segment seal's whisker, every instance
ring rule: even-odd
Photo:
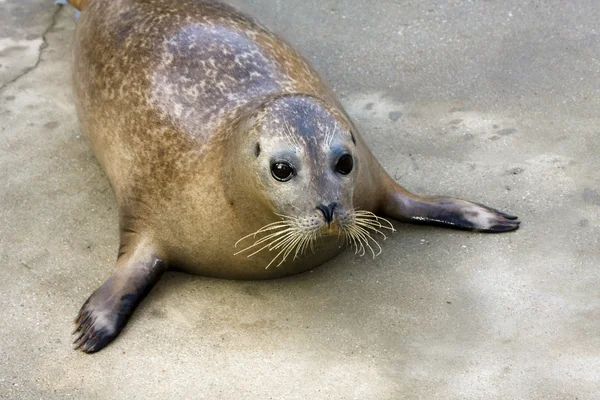
[[[357,220],[355,223],[356,223],[356,225],[369,229],[381,235],[385,241],[387,238],[387,236],[380,230],[362,221]]]
[[[313,254],[315,253],[315,249],[314,244],[319,236],[319,232],[318,231],[314,231],[310,242],[310,247]]]
[[[361,242],[366,248],[365,247],[363,247],[363,251],[361,255],[362,256],[364,256],[366,253],[366,249],[367,247],[369,249],[373,255],[373,259],[375,256],[374,251],[372,247],[370,245],[367,237],[361,232],[357,230],[356,233],[357,237],[359,237],[361,241]]]
[[[297,231],[294,229],[292,229],[283,236],[279,237],[276,238],[267,244],[268,251],[271,251],[282,247],[286,245],[286,243],[297,235]]]
[[[382,253],[382,249],[378,242],[371,233],[374,232],[381,235],[385,241],[388,238],[382,230],[385,229],[395,231],[391,222],[384,218],[378,216],[370,211],[362,210],[354,210],[351,221],[347,226],[342,227],[343,232],[349,245],[355,247],[355,254],[362,256],[366,255],[367,250],[372,254],[373,258]]]
[[[372,252],[373,250],[370,245],[369,246],[368,240],[361,232],[358,228],[358,226],[354,225],[353,228],[354,233],[358,240],[361,246],[361,253],[359,254],[361,257],[365,255],[367,251],[366,252],[367,248],[371,249]]]
[[[282,228],[288,227],[291,225],[286,221],[277,221],[279,222],[269,224],[264,226],[258,230],[243,237],[238,240],[234,245],[236,248],[238,244],[244,240],[251,237],[256,237],[259,233],[263,233],[269,231]]]
[[[275,262],[277,258],[285,252],[289,246],[295,245],[296,241],[300,240],[301,236],[299,235],[290,235],[290,238],[287,240],[285,245],[281,244],[273,248],[268,249],[272,250],[277,248],[283,245],[283,249],[277,253],[277,254],[267,266],[265,269],[267,269]],[[284,254],[281,261],[276,265],[278,266],[282,264],[286,259]]]
[[[277,214],[283,220],[270,223],[262,227],[255,232],[245,236],[236,242],[236,246],[241,242],[249,238],[255,238],[255,241],[234,254],[240,254],[249,251],[253,251],[246,257],[251,257],[264,250],[273,251],[277,250],[277,253],[271,260],[266,268],[268,268],[277,262],[277,266],[283,264],[290,256],[293,252],[293,260],[306,253],[309,245],[314,253],[314,247],[313,243],[319,232],[318,230],[314,230],[305,232],[298,228],[295,223],[301,220],[297,217],[293,217],[281,214]]]
[[[301,146],[300,142],[297,136],[292,130],[286,120],[283,121],[284,127],[283,132],[286,138],[290,143],[290,144],[294,145],[298,147],[302,147]]]
[[[337,131],[337,124],[335,124],[333,128],[333,129],[330,130],[330,134],[328,140],[328,145],[332,145],[331,144],[333,141],[333,139]]]
[[[348,227],[348,230],[355,243],[356,249],[355,255],[356,254],[362,257],[365,253],[366,251],[364,246],[362,242],[362,238],[358,235],[355,224]]]
[[[383,228],[383,225],[378,221],[374,219],[368,217],[360,216],[356,216],[355,219],[356,221],[360,221],[364,223],[369,224],[372,226],[379,228]]]
[[[326,129],[325,140],[325,144],[330,147],[336,132],[338,128],[337,124],[336,123],[332,129],[329,125]]]
[[[349,233],[345,231],[344,233],[347,244],[352,248],[353,247],[355,252],[355,256],[357,253],[357,247],[354,241],[354,239]]]
[[[347,244],[347,245],[352,247],[351,237],[350,236],[346,229],[342,229],[342,231],[344,235],[344,240]]]
[[[268,248],[270,252],[271,251],[273,247],[284,241],[288,239],[289,237],[294,235],[294,231],[290,231],[285,233],[285,235],[278,237],[273,238],[273,239],[257,250],[247,256],[248,258],[251,257],[255,255],[261,251]]]
[[[287,234],[292,231],[293,231],[293,228],[288,228],[283,230],[272,233],[268,235],[257,240],[257,241],[243,249],[233,254],[235,254],[236,255],[251,249],[257,246],[266,242],[269,242],[267,246],[272,244],[272,241],[279,236],[286,234]]]
[[[286,233],[291,232],[295,229],[293,228],[286,228],[286,229],[272,233],[258,240],[252,245],[247,248],[253,247],[256,245],[261,244],[267,241],[272,240],[277,237],[282,235],[283,234],[288,234]]]
[[[295,248],[301,243],[305,236],[301,235],[301,234],[296,237],[294,241],[293,241],[287,246],[287,250],[286,251],[283,255],[282,259],[278,265],[279,266],[280,265],[287,260],[288,257]]]
[[[351,239],[352,243],[350,244],[354,245],[355,251],[355,255],[358,255],[360,247],[359,246],[359,242],[358,244],[357,239],[349,227],[344,230],[346,235],[350,242]]]
[[[280,229],[276,231],[274,230],[276,229],[270,229],[260,233],[266,233],[266,236],[264,236],[257,238],[256,244],[257,243],[264,241],[262,240],[269,237],[276,236],[284,232],[288,232],[295,229],[291,226],[289,225],[285,225],[277,228]],[[269,231],[274,231],[276,232],[271,232]]]
[[[283,214],[276,213],[275,215],[276,215],[284,219],[284,222],[297,222],[301,219],[299,217],[291,216],[290,216]],[[283,221],[278,221],[281,222]]]
[[[318,230],[312,230],[312,231],[300,233],[301,238],[294,245],[288,253],[284,254],[284,260],[281,262],[285,261],[295,246],[296,250],[293,259],[297,259],[301,255],[305,254],[306,250],[310,244],[311,248],[314,240],[318,234]],[[314,253],[314,247],[313,250]]]
[[[309,248],[314,255],[315,252],[314,247],[314,243],[316,239],[317,235],[316,232],[315,233],[311,233],[308,237],[306,242],[302,250],[302,254],[306,254]]]
[[[283,255],[282,259],[277,266],[281,265],[285,261],[288,248],[295,245],[296,243],[301,237],[297,232],[293,232],[283,240],[277,244],[273,246],[269,247],[269,251],[281,249],[273,258],[266,268],[268,268],[279,256]]]
[[[382,249],[378,242],[373,238],[369,232],[369,231],[364,228],[359,226],[355,226],[356,228],[360,233],[364,239],[366,245],[368,246],[372,253],[373,257],[374,258],[382,252]],[[378,251],[376,255],[374,250],[369,243],[369,238],[374,244],[374,245],[378,247]]]
[[[279,222],[267,225],[261,228],[255,232],[255,235],[259,233],[260,233],[271,230],[276,229],[279,227],[285,227],[290,225],[288,221],[279,221]]]
[[[246,257],[251,257],[265,250],[277,252],[266,267],[279,266],[286,262],[290,257],[295,260],[306,254],[308,248],[315,252],[314,243],[321,233],[320,229],[315,229],[308,231],[302,231],[297,225],[301,218],[280,214],[276,214],[283,219],[267,224],[251,234],[245,236],[236,242],[235,246],[249,238],[255,238],[254,242],[233,254],[249,253]],[[364,256],[368,251],[373,258],[382,253],[382,248],[374,237],[372,233],[379,234],[384,240],[388,238],[382,230],[386,229],[395,231],[390,221],[366,210],[355,210],[351,216],[350,222],[339,227],[339,235],[350,247],[354,247],[355,255]],[[333,135],[329,131],[327,135]]]
[[[314,242],[318,236],[318,232],[319,231],[315,230],[310,232],[306,234],[306,240],[303,242],[300,254],[305,254],[309,246],[314,254]]]
[[[390,230],[392,229],[388,227],[384,225],[383,225],[377,221],[372,220],[363,218],[362,217],[360,218],[356,218],[356,220],[364,224],[366,224],[372,227],[380,229],[386,229]]]
[[[242,241],[251,237],[256,238],[256,236],[262,233],[264,233],[280,229],[288,228],[290,226],[288,225],[283,225],[279,226],[269,227],[268,229],[260,230],[245,236],[237,241],[234,247],[237,247],[237,243],[238,244]],[[272,232],[267,235],[274,233]]]
[[[298,234],[297,230],[293,230],[281,240],[276,243],[272,243],[271,247],[270,245],[269,247],[269,251],[275,250],[285,246],[291,241],[298,236]]]
[[[294,255],[294,259],[297,259],[300,255],[304,254],[304,251],[307,245],[311,238],[310,233],[308,234],[305,233],[301,241],[296,248],[295,254]]]
[[[379,224],[381,228],[389,229],[394,233],[395,229],[390,221],[371,212],[363,210],[356,210],[354,213],[355,217],[364,221],[370,221],[375,222],[375,221]]]

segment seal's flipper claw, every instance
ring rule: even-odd
[[[155,256],[152,250],[143,246],[133,247],[132,252],[123,254],[117,262],[117,268],[111,277],[99,288],[95,291],[83,305],[75,321],[76,326],[74,332],[77,336],[74,342],[74,348],[87,353],[93,353],[100,350],[110,343],[121,331],[137,306],[149,292],[166,268],[165,263]]]
[[[490,207],[484,205],[479,203],[472,203],[474,204],[484,208],[490,211],[494,212],[498,214],[506,219],[511,220],[517,220],[518,218],[517,216],[511,215],[503,212],[497,209]]]
[[[437,197],[427,198],[410,193],[395,183],[389,183],[389,193],[382,205],[383,213],[397,220],[420,224],[439,226],[457,229],[485,232],[506,232],[518,229],[520,222],[517,217],[489,207],[484,205],[450,197]]]

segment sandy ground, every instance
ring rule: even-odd
[[[83,398],[311,399],[600,399],[600,10],[596,1],[489,1],[239,0],[231,1],[298,46],[333,86],[374,151],[393,177],[408,188],[426,194],[445,194],[485,203],[520,216],[523,222],[519,232],[489,235],[397,224],[398,232],[385,242],[383,254],[374,260],[348,252],[311,272],[284,279],[262,282],[238,282],[167,273],[114,343],[93,357],[70,349],[72,319],[87,296],[112,273],[118,238],[115,202],[108,183],[80,133],[71,96],[71,46],[75,23],[72,9],[41,0],[0,0],[0,397],[23,399]]]

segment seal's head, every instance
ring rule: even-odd
[[[252,238],[256,239],[254,243],[239,252],[256,251],[260,249],[279,250],[270,265],[276,262],[280,264],[290,257],[298,257],[321,236],[336,235],[345,238],[364,254],[374,241],[368,231],[392,226],[370,212],[355,210],[353,203],[354,191],[361,165],[351,124],[339,111],[318,99],[304,95],[288,95],[275,98],[261,105],[240,127],[245,131],[236,145],[238,149],[237,172],[248,186],[256,189],[252,199],[261,198],[271,209],[276,220],[241,240]]]

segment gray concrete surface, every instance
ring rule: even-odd
[[[346,253],[314,271],[286,279],[264,282],[236,282],[168,273],[135,314],[125,331],[110,347],[92,357],[70,349],[71,322],[83,301],[110,274],[117,249],[117,222],[112,191],[79,132],[70,89],[70,50],[74,28],[73,10],[40,0],[0,0],[0,397],[22,399],[80,398],[317,399],[600,399],[600,10],[597,1],[492,1],[236,0],[232,3],[255,16],[296,45],[333,85],[372,147],[393,176],[409,188],[427,194],[446,194],[482,202],[519,215],[524,223],[516,234],[487,235],[397,224],[398,232],[384,243],[384,253],[375,260]]]

